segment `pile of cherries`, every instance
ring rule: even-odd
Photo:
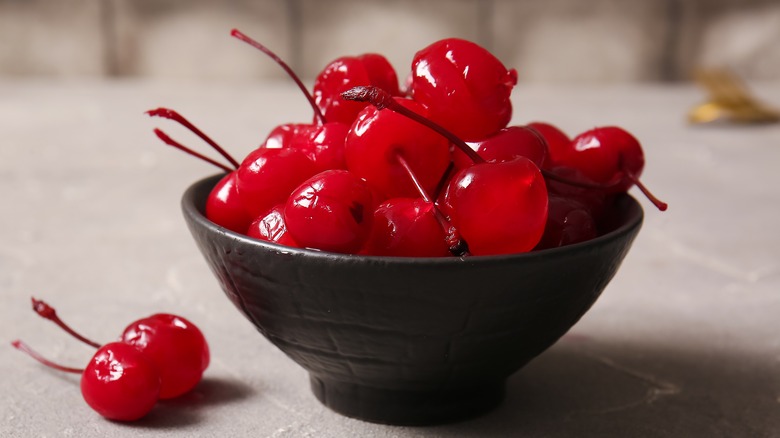
[[[597,236],[614,197],[636,184],[661,211],[667,206],[652,196],[638,180],[644,166],[644,155],[638,140],[620,127],[594,128],[571,139],[552,124],[534,123],[523,126],[508,126],[512,116],[511,92],[517,81],[517,71],[505,67],[494,55],[471,41],[449,38],[434,43],[415,54],[405,87],[400,87],[395,70],[381,54],[371,54],[335,59],[317,76],[311,94],[291,69],[270,50],[235,29],[231,35],[263,51],[285,69],[310,102],[315,114],[311,123],[290,123],[275,127],[262,144],[239,163],[211,139],[174,110],[159,108],[147,113],[177,121],[201,137],[231,164],[226,166],[175,141],[158,128],[155,132],[162,141],[221,167],[226,173],[209,195],[204,213],[214,223],[251,237],[293,247],[366,255],[430,257],[519,253],[581,242]]]
[[[55,309],[43,301],[32,298],[33,310],[41,316],[54,322],[75,338],[98,349],[85,369],[66,367],[52,362],[43,357],[21,341],[15,340],[12,345],[47,366],[66,372],[81,374],[80,386],[83,398],[91,408],[104,417],[118,421],[132,421],[140,419],[150,412],[158,400],[164,400],[178,397],[192,390],[199,382],[210,361],[210,355],[208,345],[202,333],[194,324],[182,317],[169,314],[156,314],[136,321],[127,326],[117,341],[102,345],[86,338],[69,327],[57,315]]]

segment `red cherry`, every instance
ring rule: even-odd
[[[279,204],[268,211],[266,215],[257,218],[249,227],[247,232],[247,236],[258,239],[293,247],[300,247],[293,239],[288,232],[284,216],[284,204]]]
[[[204,337],[196,326],[184,318],[168,314],[158,314],[132,322],[125,330],[119,340],[139,351],[143,351],[155,365],[162,380],[161,398],[170,398],[184,393],[200,381],[203,372],[208,365],[210,359],[208,346]],[[32,298],[33,310],[39,315],[54,322],[68,333],[90,346],[101,347],[98,343],[88,340],[67,326],[57,315],[55,310],[45,302]]]
[[[374,223],[371,234],[365,247],[364,252],[371,255],[412,257],[440,257],[450,255],[445,234],[434,212],[434,205],[420,198],[393,198],[382,203],[374,212]]]
[[[348,124],[352,124],[360,111],[368,105],[364,103],[341,100],[341,93],[355,86],[362,86],[373,85],[383,89],[395,97],[400,95],[397,76],[394,69],[384,56],[377,54],[370,53],[352,57],[341,57],[328,64],[317,76],[313,88],[313,94],[316,104],[322,111],[326,119],[330,121],[336,121]]]
[[[511,118],[512,108],[510,97],[511,91],[517,81],[517,74],[514,69],[509,70],[491,53],[477,44],[462,39],[448,38],[434,43],[420,51],[415,55],[412,65],[412,77],[411,92],[414,99],[428,108],[430,118],[464,140],[469,141],[477,141],[485,138],[507,125]]]
[[[589,240],[597,237],[597,230],[595,220],[587,208],[575,200],[568,198],[556,196],[550,196],[548,214],[543,236],[535,249],[553,248]]]
[[[301,151],[315,164],[316,172],[332,169],[346,169],[345,152],[345,142],[350,126],[344,123],[331,122],[319,125],[309,125],[298,130],[295,134],[291,135],[286,146]]]
[[[83,398],[92,409],[108,419],[119,421],[133,421],[141,418],[150,412],[158,399],[161,385],[160,377],[156,367],[143,353],[131,346],[118,342],[111,343],[99,348],[85,369],[66,367],[47,360],[21,341],[16,340],[11,343],[13,347],[27,354],[44,365],[61,371],[82,375],[80,385]]]
[[[284,215],[288,231],[292,237],[300,246],[325,251],[344,253],[356,253],[362,247],[370,232],[373,221],[372,213],[375,207],[374,195],[368,185],[360,178],[346,170],[329,170],[318,174],[301,184],[290,196],[285,206]]]
[[[504,254],[526,252],[534,248],[542,237],[547,217],[548,197],[544,178],[536,165],[526,158],[520,157],[512,161],[497,163],[478,163],[457,173],[448,186],[444,196],[454,225],[468,245],[471,254],[479,255]]]
[[[156,314],[131,323],[124,331],[121,337],[122,342],[134,347],[145,354],[155,365],[159,371],[162,384],[159,397],[163,400],[179,396],[191,390],[201,379],[203,373],[210,361],[210,355],[208,345],[201,331],[193,324],[184,318],[179,316],[168,314]]]
[[[278,149],[288,147],[296,136],[300,135],[301,132],[311,129],[314,125],[310,124],[296,123],[287,123],[275,127],[269,134],[266,139],[260,147],[272,149]]]
[[[277,149],[259,148],[247,155],[237,171],[237,188],[239,196],[244,207],[251,216],[256,217],[266,213],[270,208],[285,201],[293,190],[304,181],[316,173],[316,165],[300,151],[291,148]]]
[[[357,87],[342,94],[345,99],[371,102],[379,110],[385,108],[417,122],[447,139],[473,160],[475,164],[455,174],[448,184],[443,203],[452,220],[452,224],[466,242],[473,255],[499,254],[530,251],[538,242],[542,235],[547,214],[547,189],[540,169],[531,161],[523,156],[504,162],[487,162],[462,140],[442,126],[400,104],[381,90],[374,87]],[[396,161],[402,162],[405,154],[396,152]],[[411,176],[415,173],[407,171]]]
[[[557,160],[557,164],[578,169],[588,178],[598,183],[608,185],[607,190],[614,193],[627,191],[631,186],[635,185],[661,210],[666,210],[667,205],[653,196],[639,180],[645,164],[643,151],[639,142],[633,135],[618,127],[611,126],[592,129],[581,134],[574,138],[569,147]]]
[[[98,350],[85,369],[81,379],[81,389],[83,397],[89,406],[101,415],[112,420],[125,421],[134,421],[146,415],[156,403],[161,389],[161,378],[156,366],[148,356],[132,346],[121,342],[114,342],[105,345]]]
[[[533,122],[526,125],[530,128],[534,129],[543,137],[547,144],[548,153],[547,155],[548,159],[544,166],[546,167],[556,164],[559,157],[565,153],[570,146],[571,140],[565,133],[555,126],[551,124],[542,122]]]
[[[532,129],[522,126],[511,126],[502,129],[482,141],[468,143],[484,160],[494,162],[510,161],[521,156],[529,159],[541,168],[545,165],[547,154],[547,147],[544,140]],[[453,158],[457,168],[461,169],[472,164],[472,160],[456,148],[453,152]]]
[[[237,175],[236,171],[232,171],[223,177],[212,190],[208,196],[205,208],[206,217],[211,221],[227,229],[244,234],[252,221],[252,217],[246,212],[237,191]]]
[[[371,105],[365,108],[358,116],[351,128],[346,140],[345,149],[347,168],[356,175],[364,179],[386,199],[394,197],[416,197],[418,192],[406,171],[396,159],[399,154],[405,158],[419,179],[425,190],[430,193],[434,192],[450,161],[449,145],[447,141],[428,128],[392,111],[381,111]],[[398,105],[421,115],[427,114],[425,108],[413,101],[406,99],[394,98]]]

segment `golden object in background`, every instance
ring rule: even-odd
[[[697,124],[719,122],[724,122],[745,124],[760,123],[772,123],[780,121],[780,112],[768,107],[754,98],[749,92],[743,82],[734,74],[728,70],[722,69],[714,69],[710,70],[698,70],[693,78],[709,92],[709,100],[693,108],[688,115],[689,122]]]

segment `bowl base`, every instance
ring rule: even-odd
[[[318,400],[333,411],[349,417],[371,422],[396,425],[429,425],[455,422],[481,415],[495,408],[504,399],[504,381],[485,383],[475,387],[451,388],[435,391],[404,391],[384,389],[337,381],[327,380],[311,375],[310,382],[312,391]]]

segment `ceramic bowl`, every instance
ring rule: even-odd
[[[627,195],[618,198],[610,215],[614,223],[608,232],[588,242],[525,254],[455,258],[405,258],[346,255],[292,248],[248,238],[212,223],[203,215],[206,197],[221,176],[217,175],[194,183],[183,196],[182,206],[189,229],[226,296],[263,335],[309,373],[312,392],[324,405],[344,415],[369,421],[393,424],[433,424],[458,420],[485,412],[501,402],[505,380],[565,334],[590,308],[613,277],[642,225],[643,211],[635,199]]]

